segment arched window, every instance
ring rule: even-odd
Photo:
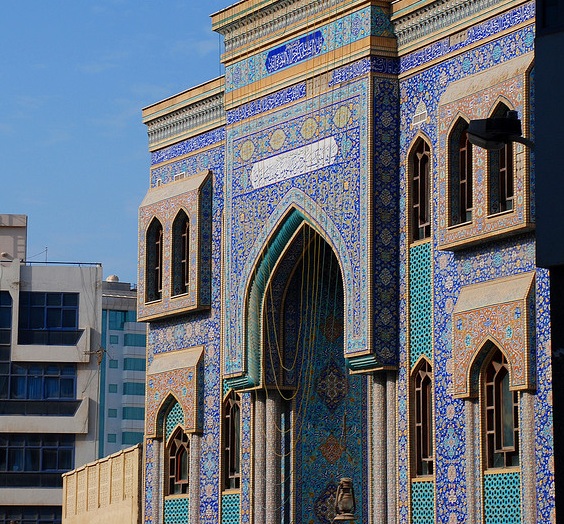
[[[174,220],[172,231],[173,232],[172,241],[173,244],[172,249],[172,295],[180,295],[188,292],[189,278],[189,219],[186,213],[181,209]]]
[[[472,146],[468,139],[467,133],[468,123],[460,117],[450,133],[448,142],[449,146],[449,169],[450,225],[456,225],[472,221],[472,216],[473,199],[472,190]]]
[[[422,240],[430,237],[431,228],[430,205],[430,148],[427,142],[420,137],[415,143],[409,156],[409,166],[411,177],[411,235],[412,241]]]
[[[240,399],[238,394],[232,391],[226,399],[223,408],[223,443],[224,447],[223,452],[223,485],[224,489],[236,489],[240,488],[240,450],[241,444],[240,403]]]
[[[413,375],[414,401],[414,424],[415,434],[413,444],[415,448],[415,468],[417,476],[432,475],[434,470],[433,465],[433,421],[432,398],[432,369],[430,364],[427,360],[423,359],[416,369]]]
[[[489,214],[494,214],[513,210],[514,188],[513,143],[507,143],[501,150],[488,151],[488,170],[489,210]],[[492,117],[497,118],[505,117],[509,109],[505,104],[500,103],[493,112]]]
[[[163,276],[162,272],[163,262],[163,227],[159,220],[154,218],[148,228],[146,238],[146,302],[158,300],[162,299],[162,288]]]
[[[483,369],[483,396],[485,433],[485,461],[487,468],[504,468],[519,465],[519,433],[518,392],[509,390],[509,371],[506,358],[500,350],[494,347],[493,353]]]
[[[187,494],[189,483],[189,465],[190,453],[189,440],[187,435],[181,428],[177,428],[167,444],[167,476],[168,480],[167,487],[167,495]]]

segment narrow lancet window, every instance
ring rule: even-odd
[[[173,225],[173,261],[172,280],[173,290],[172,295],[180,295],[188,292],[189,280],[189,218],[185,212],[181,210],[175,219]]]
[[[238,394],[231,392],[226,399],[224,403],[223,436],[223,474],[224,478],[223,485],[224,489],[240,489],[240,452],[241,442],[240,399]]]
[[[146,240],[146,302],[158,300],[162,299],[163,267],[163,228],[158,219],[154,218],[147,231]]]
[[[486,458],[487,468],[504,468],[519,465],[519,440],[518,393],[509,389],[509,371],[507,361],[502,352],[496,348],[483,373],[486,434],[485,438]]]
[[[449,146],[450,168],[449,178],[450,198],[450,225],[457,225],[472,221],[472,216],[473,200],[472,187],[473,179],[472,174],[472,146],[468,139],[467,133],[468,123],[461,118],[454,127],[449,137]]]
[[[409,157],[409,161],[411,174],[411,231],[412,241],[422,240],[430,237],[431,231],[430,202],[430,149],[428,143],[420,137],[416,142]]]
[[[167,450],[168,462],[168,478],[167,495],[187,494],[189,483],[189,463],[190,453],[189,440],[187,434],[180,428],[177,429],[169,441]]]
[[[513,154],[513,143],[507,143],[501,150],[488,151],[489,207],[489,213],[494,214],[512,210],[514,205],[514,177]],[[505,117],[509,109],[505,104],[500,103],[491,116],[497,118]]]
[[[415,436],[414,443],[415,447],[416,475],[419,476],[432,475],[434,470],[433,465],[433,421],[432,398],[432,369],[430,364],[427,360],[423,360],[417,368],[413,377],[415,408]]]

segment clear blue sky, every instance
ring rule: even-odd
[[[149,159],[146,128],[141,122],[141,108],[224,73],[218,62],[223,45],[221,37],[212,31],[209,15],[236,2],[229,0],[4,0],[1,5],[0,36],[0,213],[28,214],[28,260],[44,261],[46,248],[49,261],[82,262],[102,262],[105,276],[116,273],[122,281],[136,282],[137,246],[137,209],[148,187]]]

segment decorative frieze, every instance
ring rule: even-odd
[[[223,93],[221,93],[167,114],[161,117],[147,123],[149,143],[149,148],[161,142],[183,134],[188,134],[191,130],[195,130],[204,126],[219,125],[223,125],[225,118],[225,113],[223,99]]]
[[[334,9],[338,4],[342,4],[342,0],[301,0],[295,1],[285,0],[280,1],[267,6],[244,18],[240,18],[231,23],[223,25],[214,21],[214,30],[225,36],[225,52],[229,53],[238,48],[279,33],[283,34],[288,27],[305,20],[310,20],[317,15],[327,9]]]
[[[395,20],[393,22],[399,48],[449,26],[453,26],[460,21],[484,11],[499,3],[499,0],[439,0]]]

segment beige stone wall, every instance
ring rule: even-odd
[[[63,475],[63,516],[62,520],[64,524],[136,524],[141,523],[141,515],[142,450],[141,445],[137,445],[81,467]]]

